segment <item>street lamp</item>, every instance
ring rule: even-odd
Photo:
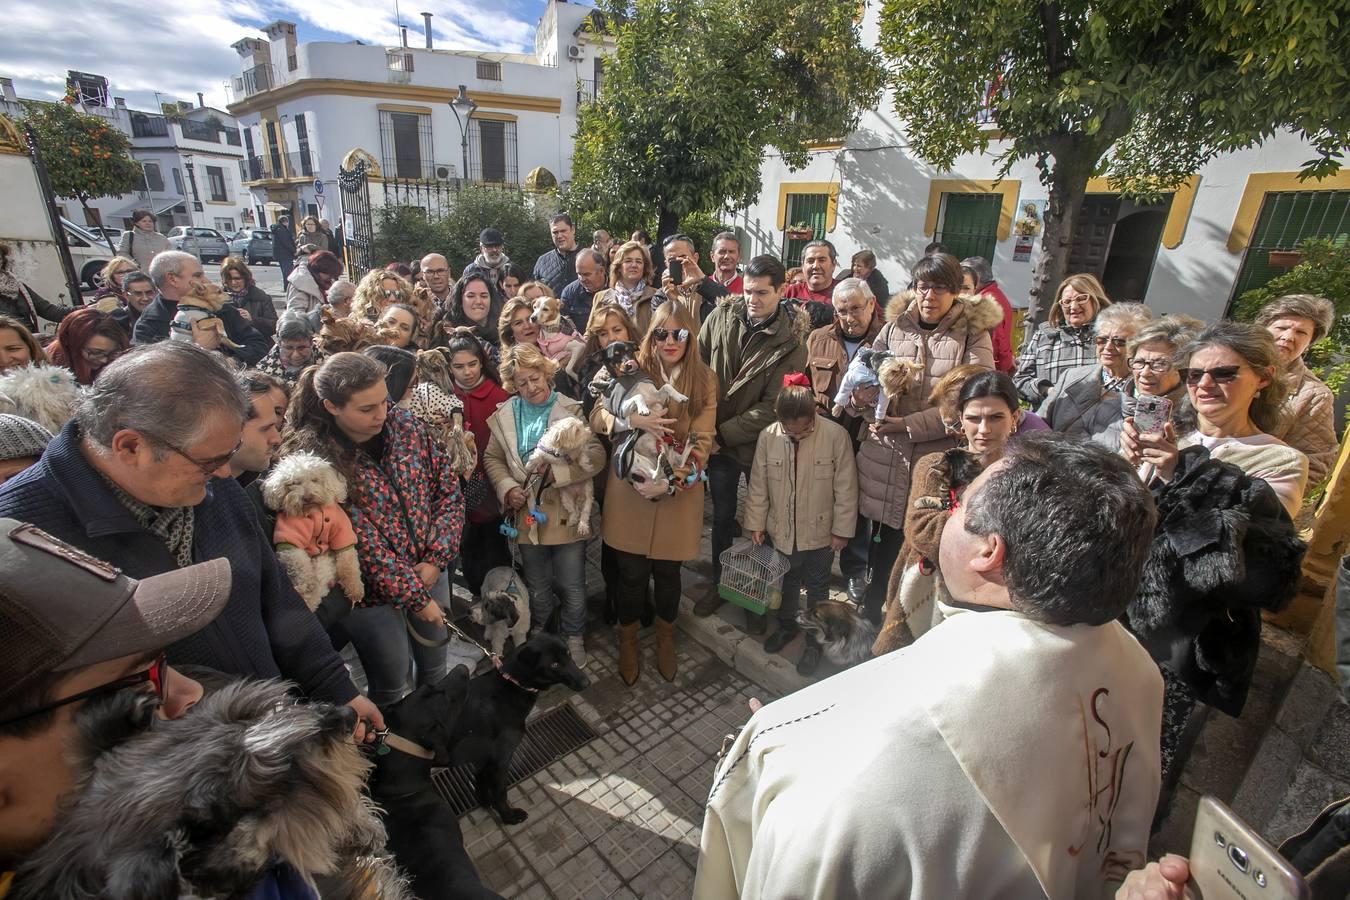
[[[460,127],[462,138],[462,181],[466,181],[469,173],[469,145],[468,126],[472,116],[478,105],[468,97],[465,85],[461,84],[458,88],[458,94],[449,104]]]

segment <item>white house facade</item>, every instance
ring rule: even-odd
[[[859,128],[839,143],[816,148],[805,168],[791,172],[778,157],[767,158],[762,166],[763,189],[759,200],[735,219],[749,243],[742,253],[774,253],[794,266],[807,239],[824,237],[835,245],[844,268],[856,251],[871,250],[893,288],[907,285],[909,268],[935,239],[959,256],[984,256],[992,262],[994,275],[1014,304],[1026,305],[1036,253],[1040,251],[1040,221],[1048,193],[1032,160],[1021,160],[999,181],[997,158],[1008,142],[995,140],[987,153],[961,156],[950,171],[938,171],[911,152],[888,91],[876,109],[865,114]],[[1219,157],[1194,174],[1186,185],[1157,204],[1141,205],[1120,196],[1105,179],[1093,179],[1081,211],[1068,270],[1098,274],[1114,300],[1142,300],[1157,312],[1182,312],[1208,321],[1222,316],[1235,296],[1272,278],[1296,263],[1294,249],[1304,237],[1350,237],[1350,170],[1320,181],[1298,181],[1299,166],[1316,155],[1309,144],[1283,131],[1257,147]],[[877,6],[870,3],[863,36],[876,42]]]
[[[257,215],[269,224],[281,211],[336,219],[335,201],[338,168],[364,158],[374,179],[392,182],[474,182],[523,185],[532,171],[545,170],[559,183],[569,180],[577,107],[594,95],[609,41],[588,27],[593,9],[551,0],[539,23],[534,54],[487,53],[411,46],[384,47],[357,43],[314,42],[297,45],[294,23],[279,20],[263,29],[268,39],[244,38],[232,45],[241,57],[243,71],[228,84],[229,110],[240,121],[245,155],[240,170]],[[461,85],[476,106],[471,115],[458,117],[450,105]]]

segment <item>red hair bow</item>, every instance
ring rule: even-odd
[[[782,381],[783,387],[796,386],[805,387],[810,388],[810,382],[806,375],[798,372],[785,374]]]

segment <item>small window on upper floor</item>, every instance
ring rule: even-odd
[[[500,62],[488,61],[481,59],[477,61],[477,78],[481,80],[485,80],[502,81],[502,66]]]

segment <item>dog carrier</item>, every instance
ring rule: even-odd
[[[789,566],[787,557],[768,546],[755,544],[749,541],[740,541],[721,554],[721,579],[718,587],[719,595],[725,600],[756,614],[762,614],[771,609],[777,609],[782,603],[782,583]]]

